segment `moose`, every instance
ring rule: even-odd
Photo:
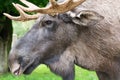
[[[4,15],[13,20],[20,21],[25,21],[30,20],[37,19],[35,23],[31,29],[21,38],[18,41],[12,48],[9,55],[9,67],[12,73],[16,75],[25,74],[30,74],[38,65],[43,64],[47,65],[53,73],[54,73],[62,77],[63,80],[74,80],[75,76],[75,72],[74,68],[76,64],[77,65],[86,69],[94,71],[97,73],[99,80],[120,80],[120,0],[65,0],[59,0],[57,1],[53,0],[49,0],[49,4],[44,8],[40,8],[30,2],[29,2],[25,0],[19,0],[29,7],[25,7],[21,5],[13,2],[13,4],[20,14],[18,17],[12,16],[6,13],[4,13]],[[31,15],[26,13],[27,12],[35,12],[36,14]]]

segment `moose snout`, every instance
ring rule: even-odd
[[[15,56],[11,54],[9,56],[9,62],[8,60],[10,70],[12,74],[17,75],[19,75],[23,73],[34,61],[35,60],[31,59],[27,56],[23,56],[17,55]]]
[[[13,63],[10,67],[9,65],[10,70],[12,73],[12,74],[16,75],[20,75],[21,74],[20,65],[21,64],[19,64],[15,62],[16,63]]]

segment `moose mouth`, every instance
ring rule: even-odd
[[[35,68],[33,61],[32,63],[28,63],[30,64],[24,66],[24,68],[21,64],[17,64],[17,63],[13,65],[12,70],[11,68],[11,72],[15,75],[18,76],[22,74],[30,74]]]
[[[17,76],[18,76],[22,74],[30,74],[33,70],[33,66],[32,65],[30,66],[25,69],[24,70],[21,66],[12,73]]]
[[[15,74],[16,76],[21,74],[21,69],[19,65],[18,69],[13,72],[14,76]]]

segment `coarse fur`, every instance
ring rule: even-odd
[[[98,76],[99,80],[120,80],[120,27],[120,6],[119,4],[120,0],[113,0],[115,1],[109,0],[86,0],[83,4],[76,8],[66,13],[53,16],[47,15],[43,15],[38,19],[34,25],[26,35],[19,40],[15,46],[11,49],[9,59],[9,65],[11,70],[13,74],[20,75],[18,74],[24,73],[28,74],[32,72],[38,65],[42,63],[47,65],[50,67],[51,71],[59,75],[64,79],[62,80],[74,80],[74,64],[75,64],[84,68],[87,69],[96,71]]]

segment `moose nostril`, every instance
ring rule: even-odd
[[[19,65],[23,60],[23,58],[20,56],[18,59]]]

